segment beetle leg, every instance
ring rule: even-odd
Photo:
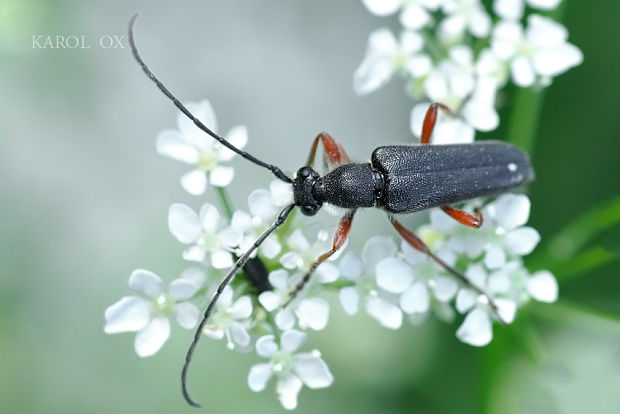
[[[446,205],[441,207],[442,210],[451,217],[460,223],[473,228],[480,228],[483,223],[483,217],[481,212],[477,209],[475,210],[473,215],[462,210],[451,207],[451,206]]]
[[[500,317],[498,307],[489,295],[480,288],[469,281],[466,276],[447,264],[440,258],[430,251],[430,250],[423,241],[412,232],[404,227],[401,223],[392,216],[390,216],[390,221],[397,231],[405,240],[412,247],[428,256],[447,271],[467,285],[467,286],[486,298],[491,309],[497,318],[503,325],[507,323]]]
[[[314,139],[306,164],[309,168],[314,162],[315,157],[319,141],[320,140],[324,147],[325,155],[325,159],[328,166],[332,167],[347,163],[349,162],[349,158],[342,146],[335,141],[329,134],[322,132]]]
[[[438,109],[440,108],[450,115],[454,115],[452,111],[445,105],[440,103],[432,103],[427,111],[423,124],[421,139],[421,144],[429,144],[432,133],[437,119]]]
[[[314,261],[301,280],[289,294],[289,298],[282,307],[286,307],[297,295],[304,287],[310,279],[311,276],[318,266],[330,257],[344,245],[351,227],[353,218],[356,210],[351,210],[345,214],[340,221],[333,238],[332,247],[328,252],[322,254]]]

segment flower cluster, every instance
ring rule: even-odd
[[[326,328],[331,311],[327,295],[336,294],[345,313],[353,316],[360,308],[388,330],[421,323],[431,315],[447,321],[459,318],[458,339],[474,346],[483,346],[491,342],[493,321],[513,322],[517,309],[531,300],[550,302],[557,300],[558,288],[554,275],[546,271],[528,272],[522,258],[533,250],[541,238],[536,230],[526,226],[531,204],[525,195],[505,194],[493,200],[471,200],[464,210],[481,209],[485,224],[478,230],[458,224],[439,209],[430,211],[430,221],[414,231],[438,258],[465,276],[469,283],[463,283],[430,258],[394,236],[374,236],[366,242],[360,254],[343,248],[316,269],[312,278],[296,296],[297,286],[318,256],[330,249],[333,229],[324,223],[324,216],[311,223],[294,213],[254,251],[254,256],[223,291],[202,331],[206,337],[224,342],[229,350],[252,352],[265,359],[249,368],[247,383],[251,391],[263,391],[271,381],[283,408],[294,409],[302,386],[314,389],[329,387],[334,379],[319,350],[300,352],[309,332]],[[384,17],[399,12],[403,30],[398,40],[387,28],[371,33],[366,57],[354,75],[354,89],[361,95],[381,87],[397,72],[409,80],[407,89],[414,97],[446,104],[458,116],[440,119],[433,136],[435,143],[471,142],[476,131],[494,130],[500,120],[494,107],[497,92],[511,79],[518,86],[544,86],[555,76],[582,61],[580,50],[568,43],[566,29],[551,19],[534,14],[526,15],[527,27],[523,27],[525,4],[522,0],[495,0],[492,7],[498,18],[492,18],[479,0],[363,0],[369,11]],[[292,185],[279,181],[271,182],[268,189],[256,189],[248,195],[246,210],[234,210],[225,192],[235,173],[229,164],[235,153],[213,140],[180,114],[177,130],[164,130],[157,139],[157,152],[194,167],[180,179],[182,187],[193,195],[202,195],[210,184],[218,189],[222,208],[207,202],[196,208],[180,203],[171,204],[167,222],[172,236],[179,241],[181,256],[192,265],[164,289],[161,277],[140,268],[129,277],[129,286],[136,294],[124,297],[105,310],[105,333],[136,332],[135,351],[141,357],[153,356],[170,336],[172,316],[185,330],[197,327],[200,310],[213,296],[227,270],[274,221],[282,208],[292,202]],[[218,129],[215,115],[208,101],[187,104],[187,108],[212,130]],[[239,149],[247,143],[247,128],[237,125],[225,137]],[[412,131],[418,135],[428,103],[414,106],[411,118]],[[526,0],[532,9],[553,9],[558,0]]]
[[[499,125],[499,117],[495,107],[497,93],[511,81],[519,87],[543,87],[549,85],[552,78],[581,63],[583,59],[581,51],[567,41],[568,33],[565,27],[553,20],[535,13],[524,16],[524,0],[494,0],[492,7],[497,16],[491,16],[479,0],[362,0],[374,15],[387,16],[399,12],[402,31],[398,38],[387,28],[378,29],[370,35],[365,58],[354,74],[354,90],[361,95],[370,93],[388,82],[394,74],[401,74],[407,81],[407,90],[418,103],[412,110],[410,124],[413,135],[419,136],[425,111],[430,102],[442,102],[459,116],[440,118],[433,134],[434,143],[472,142],[476,131],[492,131]],[[553,10],[561,0],[528,0],[526,4],[534,10]]]

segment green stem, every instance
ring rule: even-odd
[[[527,152],[531,155],[534,147],[542,106],[544,99],[544,91],[532,88],[521,88],[516,90],[515,94],[512,100],[513,105],[510,116],[510,122],[508,127],[507,138],[509,142]]]
[[[219,198],[222,206],[224,210],[229,221],[231,220],[233,215],[234,209],[231,202],[228,194],[225,187],[214,187]]]
[[[610,252],[598,246],[596,246],[585,251],[572,258],[566,262],[562,262],[557,266],[550,269],[559,281],[563,282],[569,279],[584,275],[591,274],[592,271],[602,266],[618,261],[620,258],[620,254]]]

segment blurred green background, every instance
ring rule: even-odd
[[[184,193],[177,180],[187,167],[158,156],[153,147],[158,131],[175,126],[176,111],[144,77],[126,49],[103,49],[96,44],[101,35],[125,35],[127,21],[136,10],[143,13],[137,25],[137,40],[148,63],[182,100],[211,99],[223,132],[237,123],[249,126],[249,151],[294,171],[305,158],[311,139],[323,129],[341,141],[355,159],[365,159],[377,145],[410,141],[409,114],[413,105],[398,80],[370,96],[358,99],[352,91],[352,73],[362,59],[368,34],[374,29],[397,21],[372,17],[358,1],[185,1],[181,2],[113,1],[109,2],[2,0],[0,7],[0,329],[0,413],[168,413],[197,412],[182,401],[177,377],[191,333],[174,327],[171,339],[155,357],[143,360],[134,355],[132,334],[108,336],[103,333],[103,309],[127,293],[126,280],[133,269],[145,266],[171,281],[184,267],[179,246],[166,229],[167,206],[179,200],[196,207],[212,193],[199,200]],[[598,266],[595,259],[553,264],[562,287],[558,304],[527,306],[511,328],[495,327],[493,343],[481,350],[461,343],[453,335],[458,324],[428,323],[394,332],[383,329],[365,315],[349,319],[335,306],[327,330],[310,336],[309,345],[319,347],[337,380],[332,387],[320,391],[302,390],[298,412],[417,413],[620,413],[620,319],[619,236],[617,225],[606,225],[584,247],[612,259]],[[542,233],[539,259],[545,255],[545,243],[579,216],[619,194],[620,132],[620,45],[620,2],[612,1],[570,1],[562,18],[570,31],[570,40],[584,51],[584,64],[557,78],[546,93],[533,156],[538,179],[531,187],[532,211],[530,223]],[[191,390],[210,412],[283,412],[271,391],[255,394],[244,385],[254,356],[228,352],[222,343],[203,340],[191,374]],[[237,159],[237,174],[231,194],[236,205],[243,209],[249,189],[267,186],[271,176]],[[31,35],[85,35],[93,45],[90,49],[32,49]],[[391,234],[380,213],[368,210],[352,233],[352,247],[359,249],[368,234]],[[502,120],[508,122],[510,107],[505,108]],[[492,136],[502,137],[504,125]]]

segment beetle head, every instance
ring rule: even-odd
[[[321,207],[323,203],[323,199],[316,194],[315,187],[320,178],[319,174],[311,167],[303,167],[298,170],[293,182],[294,200],[295,205],[300,207],[303,214],[308,216],[315,215]]]

